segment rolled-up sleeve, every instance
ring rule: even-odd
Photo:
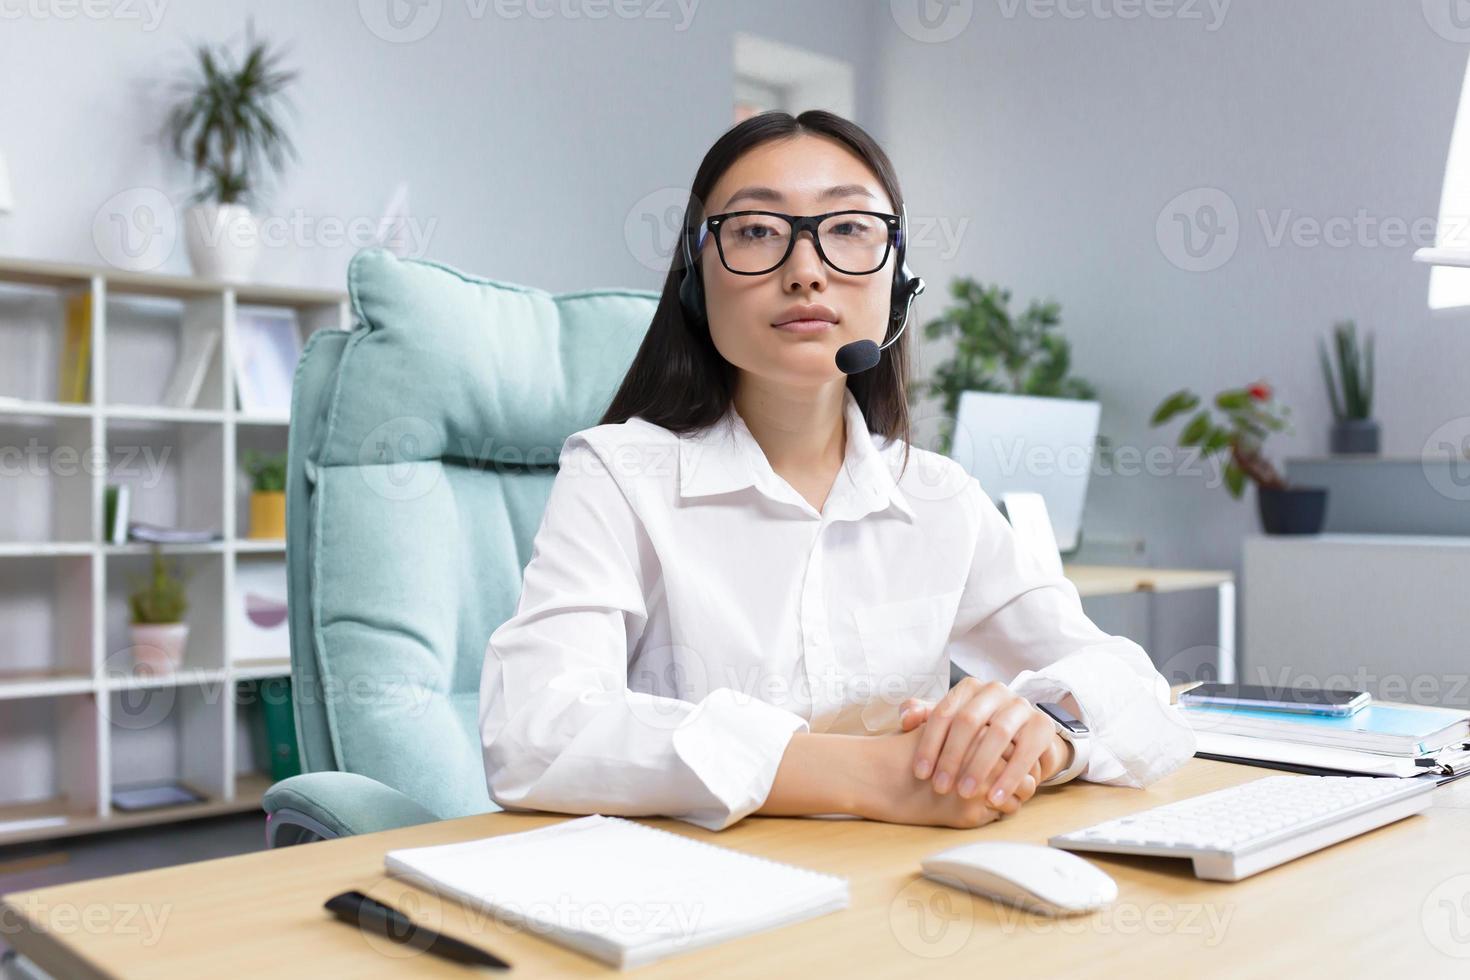
[[[631,504],[595,447],[578,433],[567,439],[525,571],[516,611],[488,639],[480,688],[479,721],[486,778],[491,798],[502,807],[586,814],[671,816],[711,830],[722,830],[763,805],[791,735],[808,727],[802,717],[728,687],[711,691],[696,702],[629,689],[628,659],[648,621],[647,597],[659,581],[658,559]]]
[[[1074,583],[1049,569],[1021,546],[1013,530],[977,481],[970,477],[965,492],[976,520],[974,556],[950,640],[950,658],[964,671],[983,680],[998,680],[1032,703],[1056,701],[1070,693],[1077,701],[1093,742],[1088,768],[1081,779],[1142,788],[1181,767],[1195,752],[1195,736],[1169,701],[1169,686],[1137,642],[1104,632],[1086,616]]]

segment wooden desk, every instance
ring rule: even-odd
[[[1197,760],[1144,791],[1077,782],[1042,792],[1014,816],[972,831],[914,827],[863,821],[751,817],[717,834],[674,820],[646,821],[682,834],[849,878],[852,906],[837,913],[667,959],[636,971],[640,978],[902,977],[1075,976],[1165,977],[1336,976],[1464,977],[1470,959],[1470,779],[1440,787],[1431,810],[1235,883],[1195,880],[1186,861],[1091,855],[1121,886],[1115,905],[1080,918],[1055,920],[998,906],[921,878],[920,858],[958,843],[983,840],[1045,841],[1048,836],[1159,803],[1270,775],[1266,770]],[[563,816],[496,813],[8,895],[1,910],[7,942],[59,977],[197,978],[210,976],[341,977],[465,976],[462,968],[423,954],[406,963],[401,948],[383,948],[322,911],[323,900],[352,886],[413,911],[416,919],[485,946],[513,963],[512,977],[609,976],[616,970],[384,876],[383,853],[391,848],[449,842],[540,827]]]
[[[1232,572],[1216,570],[1165,569],[1132,566],[1089,565],[1064,564],[1064,574],[1077,588],[1081,598],[1139,593],[1157,593],[1207,589],[1216,589],[1218,605],[1218,636],[1216,648],[1216,680],[1222,683],[1234,683],[1236,678],[1236,639],[1235,580]]]

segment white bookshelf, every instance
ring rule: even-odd
[[[236,310],[254,305],[295,309],[303,343],[314,331],[352,326],[346,294],[326,290],[224,283],[191,278],[0,258],[0,845],[255,809],[270,781],[266,761],[253,759],[248,726],[253,705],[240,703],[241,682],[290,675],[289,662],[251,660],[228,628],[234,576],[244,562],[285,562],[285,541],[246,538],[249,482],[241,464],[246,449],[285,452],[289,419],[247,415],[238,409],[232,370]],[[131,519],[221,530],[219,542],[161,546],[166,559],[189,570],[190,631],[183,669],[165,678],[133,673],[125,596],[150,563],[151,545],[104,543],[103,490],[109,482],[132,483]],[[79,404],[57,400],[67,297],[90,291],[93,315],[88,398]],[[183,335],[206,327],[222,333],[195,408],[173,408],[160,405]],[[119,786],[165,779],[180,780],[206,798],[203,803],[135,813],[113,811],[111,793]]]

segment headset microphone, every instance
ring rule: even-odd
[[[897,266],[891,291],[890,318],[894,321],[901,321],[897,332],[880,346],[872,341],[865,339],[843,345],[836,353],[836,366],[847,375],[864,372],[876,366],[881,361],[881,351],[896,342],[906,328],[913,299],[925,290],[925,282],[913,273],[906,261],[907,233],[906,204],[901,209],[899,227],[897,231]]]

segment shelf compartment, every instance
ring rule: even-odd
[[[190,627],[180,671],[222,671],[224,667],[224,556],[220,554],[182,554],[167,556],[165,560],[171,570],[182,567],[189,578],[186,587],[187,607],[184,618]],[[123,687],[148,686],[153,677],[136,670],[133,663],[128,597],[136,588],[135,581],[146,577],[151,567],[151,555],[145,554],[108,555],[106,567],[106,580],[104,653],[101,669],[104,681],[110,686]]]
[[[0,698],[36,696],[49,690],[78,692],[89,687],[93,673],[93,562],[90,556],[13,558],[0,563],[0,647]]]
[[[236,430],[236,455],[233,480],[236,533],[243,543],[260,540],[275,541],[280,539],[251,539],[250,501],[253,488],[252,478],[245,466],[246,452],[253,451],[266,455],[285,454],[288,444],[288,430],[284,428],[255,426]]]
[[[0,282],[0,349],[7,353],[0,361],[0,402],[15,399],[37,403],[43,412],[55,412],[60,409],[87,409],[91,399],[91,345],[96,339],[95,322],[88,341],[87,360],[87,384],[80,398],[63,398],[61,391],[60,364],[66,345],[68,306],[74,302],[83,302],[92,293],[89,279],[62,279],[31,282],[6,278]]]
[[[221,295],[204,295],[182,298],[159,295],[118,295],[118,290],[110,288],[106,305],[106,366],[105,405],[110,415],[120,412],[171,418],[190,418],[189,412],[222,412],[225,404],[224,349],[225,298]],[[196,401],[189,407],[164,406],[163,400],[178,360],[189,339],[211,332],[217,337]]]
[[[284,556],[279,554],[246,554],[235,555],[229,594],[226,598],[226,617],[232,670],[244,670],[265,665],[273,666],[289,661],[290,651],[287,611],[287,580]]]
[[[299,756],[290,699],[290,680],[284,676],[257,680],[240,680],[234,685],[235,696],[233,729],[234,772],[237,780],[248,784],[251,779],[261,780],[267,787],[276,780],[273,770],[273,753],[280,752],[281,779],[300,772]],[[237,796],[241,787],[237,784]]]
[[[111,791],[133,785],[177,780],[205,797],[204,803],[226,799],[226,778],[229,771],[224,742],[227,681],[218,681],[112,691],[106,695],[109,742],[109,790],[105,808],[116,817],[133,815],[111,810]]]
[[[4,484],[6,505],[0,509],[0,545],[91,540],[93,533],[92,493],[95,471],[100,468],[100,455],[93,447],[93,420],[81,417],[54,417],[8,413],[0,415],[0,481]]]
[[[108,418],[105,429],[108,483],[126,483],[131,487],[130,520],[191,529],[206,529],[226,534],[223,495],[225,437],[222,425],[198,422],[154,421]]]
[[[12,821],[30,821],[60,815],[71,819],[98,814],[100,778],[98,762],[99,715],[95,696],[91,693],[8,701],[0,711],[0,772],[6,775],[0,782],[0,840],[6,840],[10,832],[25,833],[25,828],[5,826]],[[49,836],[55,829],[31,828]]]

